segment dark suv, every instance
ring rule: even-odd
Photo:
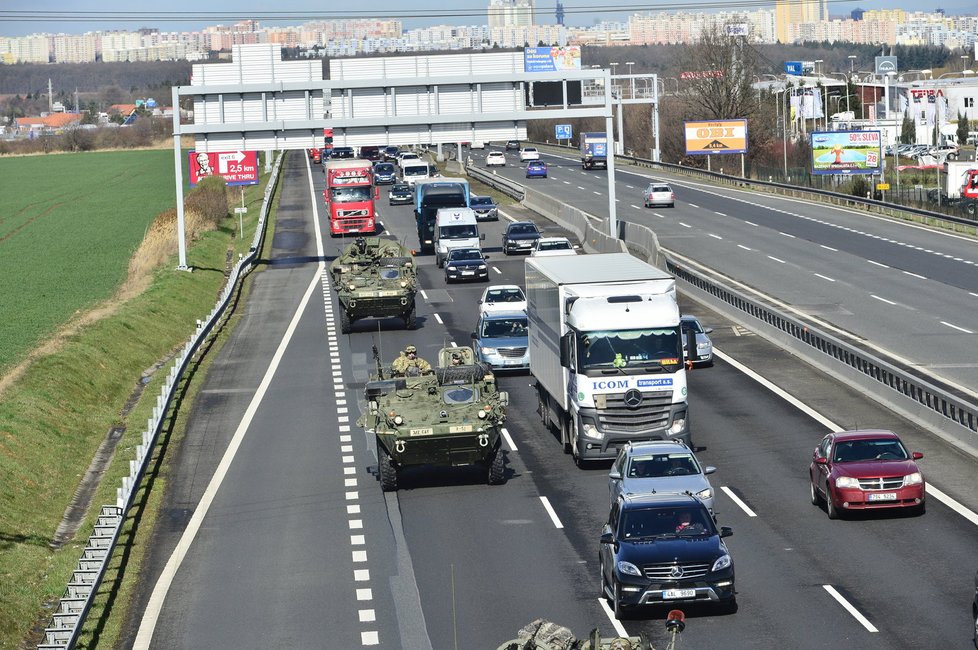
[[[519,140],[508,140],[505,145],[505,150],[519,150],[521,147]]]
[[[541,232],[538,228],[535,223],[527,221],[520,221],[510,223],[502,235],[501,243],[503,252],[507,255],[518,252],[529,253],[532,251],[536,242],[541,236]]]
[[[672,605],[676,603],[711,602],[719,604],[728,612],[736,611],[733,562],[722,538],[733,534],[730,527],[717,528],[706,506],[697,498],[688,494],[654,493],[636,495],[628,494],[618,497],[614,503],[600,539],[599,559],[602,594],[610,603],[618,619],[622,618],[627,608],[639,605]]]

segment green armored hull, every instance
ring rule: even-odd
[[[381,318],[398,317],[403,319],[406,327],[412,330],[416,325],[416,311],[415,296],[417,289],[417,277],[410,251],[395,241],[374,237],[359,237],[330,266],[330,272],[340,305],[341,332],[348,333],[355,321],[366,318]]]

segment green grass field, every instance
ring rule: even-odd
[[[5,189],[0,207],[0,335],[0,374],[7,370],[78,311],[111,296],[126,277],[128,260],[156,215],[175,203],[172,150],[101,152],[0,158],[0,175]]]

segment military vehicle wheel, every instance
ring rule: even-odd
[[[406,329],[413,330],[417,328],[416,319],[416,307],[412,307],[411,311],[404,316],[405,324]]]
[[[501,453],[501,449],[497,449],[492,460],[489,464],[488,471],[488,484],[493,485],[502,485],[505,481],[505,466],[503,454]]]
[[[389,454],[382,446],[379,450],[380,454],[379,465],[379,470],[381,487],[384,492],[397,491],[398,487],[398,475],[397,470],[394,466]]]
[[[349,315],[345,310],[341,309],[340,312],[340,321],[341,333],[346,334],[351,331],[351,321]]]

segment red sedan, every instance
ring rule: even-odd
[[[859,430],[832,433],[824,437],[814,451],[810,467],[811,499],[813,504],[820,505],[824,502],[829,519],[835,519],[847,511],[886,508],[913,508],[917,515],[925,512],[925,481],[915,461],[924,456],[918,452],[909,453],[896,433],[884,430]]]

